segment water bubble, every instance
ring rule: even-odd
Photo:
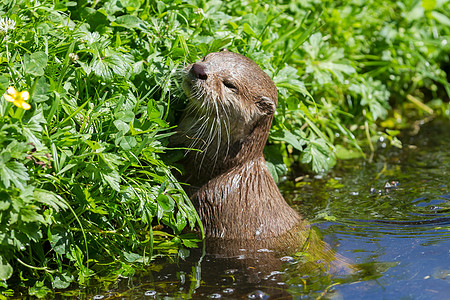
[[[157,292],[153,290],[148,290],[150,291],[147,291],[143,294],[146,296],[156,296]]]
[[[264,277],[265,280],[268,280],[269,279],[273,281],[277,281],[278,280],[277,275],[285,274],[283,273],[285,272],[277,271],[272,271],[272,272]]]
[[[231,288],[225,288],[223,291],[223,293],[227,294],[231,294],[235,292],[235,289]]]
[[[217,299],[222,298],[222,295],[218,293],[214,293],[210,295],[209,294],[208,298]]]
[[[250,299],[260,299],[265,300],[270,298],[270,295],[260,290],[256,290],[249,294],[248,297]]]

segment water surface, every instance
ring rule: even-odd
[[[402,137],[403,149],[385,149],[381,140],[376,155],[371,162],[363,160],[344,161],[328,174],[304,178],[300,181],[288,180],[281,185],[282,192],[289,203],[314,224],[327,243],[356,267],[351,274],[330,274],[327,269],[321,268],[321,262],[306,271],[303,267],[304,259],[299,253],[275,253],[262,249],[251,255],[243,251],[242,255],[231,258],[209,255],[202,249],[183,251],[179,257],[157,259],[146,272],[132,278],[124,278],[107,287],[90,287],[85,295],[96,299],[111,298],[135,299],[212,298],[239,299],[402,299],[450,299],[450,188],[450,123],[436,122],[423,126],[418,135]]]

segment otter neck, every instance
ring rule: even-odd
[[[210,180],[192,195],[192,199],[204,224],[207,237],[230,239],[243,239],[256,240],[279,236],[285,233],[301,222],[299,215],[285,202],[268,170],[264,159],[261,155],[242,164]]]

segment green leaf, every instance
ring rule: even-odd
[[[112,169],[116,170],[118,166],[123,164],[123,158],[120,156],[116,154],[112,153],[102,153],[101,156],[104,162]]]
[[[68,287],[69,287],[70,283],[74,281],[74,276],[71,274],[67,272],[63,272],[63,273],[55,275],[53,280],[52,283],[53,288],[58,289],[64,289]]]
[[[363,157],[363,153],[360,151],[352,149],[347,149],[341,145],[337,145],[336,148],[336,157],[339,159],[343,160],[350,159],[361,158]]]
[[[9,153],[12,158],[19,159],[24,159],[26,155],[26,152],[31,149],[31,145],[27,145],[27,143],[19,142],[17,140],[13,140],[6,148],[5,150]]]
[[[180,232],[186,227],[187,223],[186,215],[182,211],[178,211],[177,215],[176,216],[176,227],[179,232]]]
[[[2,181],[4,186],[8,189],[12,182],[18,189],[24,190],[26,183],[29,179],[26,167],[23,164],[16,161],[10,161],[4,164],[0,159],[0,177]]]
[[[3,281],[4,281],[8,279],[12,276],[13,272],[13,268],[12,267],[6,259],[1,255],[0,256],[0,280]]]
[[[40,51],[30,54],[25,54],[24,57],[24,68],[25,73],[35,76],[43,76],[44,74],[44,69],[46,68],[48,60],[48,57],[46,53],[41,51]]]
[[[250,36],[255,37],[256,37],[256,33],[253,30],[248,23],[244,23],[243,26],[243,31]]]
[[[287,143],[291,145],[298,150],[302,151],[304,147],[303,147],[306,143],[305,139],[304,139],[300,136],[295,135],[288,130],[286,129],[281,129],[276,131],[271,134],[271,138],[274,140],[282,141]]]
[[[35,200],[39,202],[43,203],[51,207],[57,211],[57,213],[60,209],[64,210],[67,209],[67,205],[65,201],[62,200],[59,196],[52,192],[47,190],[39,189],[36,188],[33,193]]]
[[[111,50],[105,51],[107,56],[95,59],[92,64],[92,68],[94,72],[97,76],[101,77],[106,80],[110,80],[116,75],[121,77],[125,77],[128,71],[131,67],[125,55],[117,53]]]
[[[182,241],[183,245],[189,248],[193,248],[197,247],[197,243],[194,241],[187,239],[182,239]]]
[[[102,172],[101,175],[104,182],[105,182],[112,188],[116,191],[120,192],[120,183],[121,179],[119,174],[117,171],[113,170],[112,171],[106,172]]]
[[[124,134],[125,134],[130,130],[130,126],[125,122],[121,120],[116,120],[113,122],[115,127]]]
[[[20,218],[23,222],[28,223],[36,222],[41,223],[46,223],[42,215],[39,213],[33,208],[24,208],[20,210]]]
[[[109,66],[108,62],[103,60],[104,59],[98,59],[94,61],[91,67],[96,75],[107,80],[108,80],[112,79],[113,75],[113,73]]]
[[[156,200],[157,202],[164,212],[171,212],[174,210],[175,206],[175,201],[169,196],[164,194],[160,194],[157,198]]]
[[[279,180],[279,177],[287,173],[287,167],[283,160],[282,151],[280,148],[280,145],[269,145],[265,147],[264,152],[264,156],[266,159],[266,164],[268,168],[269,171],[276,182],[280,181]]]
[[[30,209],[22,209],[20,215],[19,215],[23,221],[24,214],[26,220],[29,216],[37,222],[24,222],[20,224],[20,228],[21,232],[19,233],[15,233],[18,240],[19,238],[23,245],[17,245],[24,247],[29,244],[29,240],[33,240],[33,241],[37,242],[43,238],[42,232],[40,228],[40,224],[38,222],[44,223],[45,221],[42,216],[36,218],[36,213],[32,216],[28,213],[24,213],[25,210],[30,211]]]
[[[7,192],[3,191],[1,191],[0,194],[0,211],[2,211],[7,210],[10,206],[12,201],[10,196]]]
[[[142,261],[143,257],[139,254],[130,252],[123,252],[123,255],[126,261],[130,263],[133,263],[138,261]]]
[[[9,81],[6,77],[2,76],[0,76],[0,93],[3,93],[9,86]]]
[[[330,169],[335,163],[335,157],[328,146],[326,141],[320,138],[319,139],[311,140],[310,142],[304,151],[301,160],[302,163],[307,164],[311,163],[313,171],[317,173],[325,171]]]
[[[38,151],[44,149],[44,147],[41,141],[42,140],[41,135],[42,137],[42,125],[40,124],[44,124],[47,122],[46,121],[43,114],[42,107],[38,107],[40,108],[36,109],[35,114],[29,119],[27,123],[23,124],[23,135],[27,138],[27,142],[31,143],[35,146]]]
[[[440,23],[445,26],[450,27],[450,18],[445,15],[440,13],[436,11],[432,11],[431,14],[434,19]]]
[[[59,254],[63,255],[67,253],[68,253],[70,245],[70,232],[65,228],[61,226],[55,226],[50,229],[50,234],[49,238],[50,244],[54,251]]]
[[[135,114],[130,110],[121,110],[117,112],[116,111],[115,116],[116,118],[126,123],[132,122],[135,118]],[[158,116],[159,118],[159,113]]]
[[[51,289],[44,285],[44,281],[37,281],[34,286],[29,288],[28,291],[29,295],[34,296],[35,296],[38,298],[42,298],[46,297],[50,292],[51,294]]]
[[[115,20],[116,21],[111,23],[112,26],[120,26],[131,29],[134,28],[139,28],[142,23],[142,20],[135,16],[131,15],[122,15],[124,16],[120,16]]]
[[[44,77],[40,77],[37,82],[32,96],[33,102],[38,103],[43,102],[49,99],[49,90],[50,86],[47,82],[46,78]]]
[[[131,136],[119,136],[115,141],[116,145],[119,145],[122,149],[126,150],[130,150],[133,148],[137,145],[137,142],[135,138]]]
[[[190,233],[186,234],[184,234],[180,235],[180,239],[182,240],[183,245],[187,246],[185,247],[193,248],[198,246],[197,243],[201,242],[201,241],[197,235]]]

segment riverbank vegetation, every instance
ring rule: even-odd
[[[147,264],[158,255],[184,255],[200,241],[202,228],[197,215],[176,177],[179,171],[176,161],[184,152],[168,148],[168,140],[184,103],[179,87],[179,69],[208,53],[225,48],[251,57],[273,78],[279,90],[279,105],[265,153],[272,173],[277,180],[294,162],[306,171],[323,172],[333,167],[337,159],[366,156],[375,150],[381,138],[384,145],[402,147],[397,138],[398,130],[410,126],[414,121],[437,115],[450,117],[448,81],[450,36],[449,2],[440,0],[406,1],[254,1],[167,1],[120,0],[98,1],[7,1],[0,2],[0,160],[0,297],[21,293],[43,297],[55,289],[65,289],[72,283],[87,284],[90,279],[133,275],[136,269]]]

